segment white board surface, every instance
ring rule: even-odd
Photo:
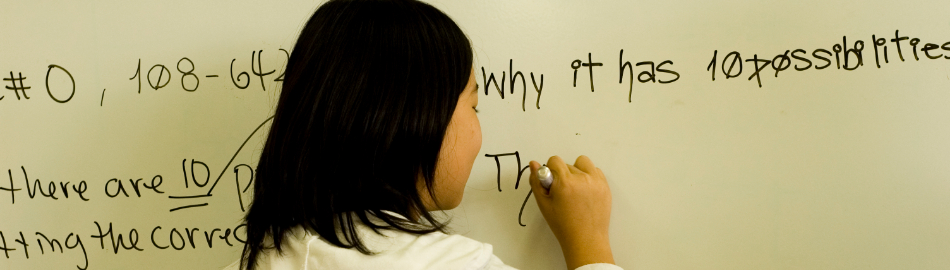
[[[460,207],[450,212],[453,231],[494,245],[495,254],[508,264],[525,269],[565,269],[558,245],[532,199],[521,209],[529,190],[518,182],[517,153],[522,165],[557,154],[569,161],[586,154],[606,173],[613,192],[611,239],[616,263],[626,269],[945,269],[950,267],[950,79],[950,5],[944,1],[762,1],[492,1],[430,1],[461,25],[476,49],[475,76],[481,86],[479,112],[484,140]],[[249,182],[279,90],[279,78],[298,31],[320,1],[160,1],[19,1],[3,4],[0,76],[5,79],[0,94],[0,245],[0,269],[218,269],[237,259],[240,249],[242,209],[250,198]],[[505,98],[488,79],[493,74]],[[64,248],[49,250],[54,238]],[[885,39],[876,47],[871,37]]]

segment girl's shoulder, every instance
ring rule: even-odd
[[[489,265],[498,260],[492,253],[493,247],[489,244],[480,242],[464,236],[437,232],[420,235],[394,230],[383,230],[380,236],[366,226],[358,226],[358,231],[362,240],[376,254],[370,255],[363,254],[356,250],[337,247],[324,240],[317,234],[299,227],[284,235],[280,254],[274,249],[268,249],[261,253],[257,269],[264,270],[305,269],[313,270],[322,269],[343,269],[347,270],[368,269],[489,269]],[[237,270],[236,262],[227,268]]]

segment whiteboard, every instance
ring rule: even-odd
[[[565,269],[559,247],[518,175],[519,166],[557,154],[571,162],[577,155],[586,154],[606,173],[613,192],[611,242],[617,264],[627,269],[947,269],[950,263],[950,117],[950,22],[945,18],[950,6],[942,1],[861,2],[845,1],[750,2],[746,1],[428,1],[451,16],[469,36],[475,48],[483,142],[460,207],[448,212],[452,231],[493,245],[495,254],[508,264],[525,269]],[[247,189],[279,91],[280,76],[298,32],[320,1],[165,1],[152,3],[132,1],[20,1],[4,4],[0,72],[5,88],[0,90],[0,248],[0,269],[219,269],[238,258],[243,237],[240,220],[253,190]]]

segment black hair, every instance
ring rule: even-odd
[[[426,210],[422,196],[428,196],[438,205],[434,192],[434,175],[444,136],[455,108],[472,72],[473,53],[469,39],[448,16],[430,5],[414,0],[332,0],[319,7],[303,28],[290,56],[273,122],[262,151],[256,172],[253,201],[245,217],[247,240],[242,254],[241,269],[254,269],[263,250],[275,247],[280,254],[282,237],[298,226],[314,231],[323,239],[336,246],[355,249],[365,254],[373,254],[357,233],[355,222],[363,223],[377,233],[381,230],[398,230],[415,234],[422,234],[445,230],[445,224],[437,220]],[[404,220],[382,212],[391,211],[413,220]],[[367,215],[373,215],[386,224],[373,224]],[[265,243],[266,238],[272,238],[273,247]],[[422,183],[428,194],[420,193]]]

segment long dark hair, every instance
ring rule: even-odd
[[[303,28],[289,59],[275,116],[257,167],[254,198],[245,218],[247,239],[242,255],[241,269],[253,269],[263,249],[274,248],[280,253],[283,234],[298,226],[314,231],[331,244],[373,254],[358,235],[354,222],[362,222],[378,234],[382,230],[398,230],[416,234],[444,231],[445,226],[426,211],[422,196],[430,196],[434,202],[434,174],[444,135],[460,96],[468,82],[473,62],[473,52],[468,38],[448,16],[430,5],[413,0],[333,0],[319,7]],[[387,215],[384,209],[416,220],[409,221]],[[420,194],[418,186],[420,177],[429,194]],[[387,224],[381,225],[369,221],[368,215],[373,215]],[[273,246],[263,244],[267,237],[273,238]]]

